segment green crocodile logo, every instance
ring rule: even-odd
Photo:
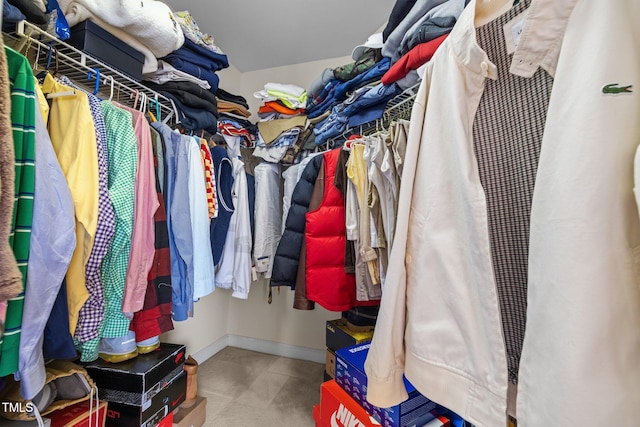
[[[632,93],[632,85],[629,85],[620,87],[618,83],[611,83],[613,84],[608,84],[604,86],[603,85],[602,92],[604,94],[615,94],[628,93]]]

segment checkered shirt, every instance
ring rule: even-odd
[[[498,80],[487,79],[485,89],[478,108],[473,126],[474,151],[478,162],[480,178],[487,198],[488,220],[492,258],[505,340],[509,376],[510,382],[517,383],[519,364],[526,325],[528,273],[528,252],[531,205],[548,104],[553,80],[544,70],[539,69],[530,80],[509,73],[512,55],[508,55],[502,27],[509,21],[525,10],[530,1],[522,2],[501,17],[477,30],[478,43],[497,67]]]

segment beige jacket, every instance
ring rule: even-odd
[[[640,140],[640,2],[633,0],[603,2],[596,0],[532,0],[510,71],[528,78],[541,66],[554,78],[532,204],[529,249],[527,326],[520,365],[516,412],[519,427],[564,426],[637,425],[640,414],[640,223],[634,193],[634,156]],[[397,227],[376,330],[365,367],[368,377],[368,401],[381,407],[396,404],[407,397],[402,380],[403,372],[419,391],[478,426],[505,426],[508,383],[504,342],[489,245],[486,202],[473,149],[472,124],[486,79],[496,79],[495,67],[475,41],[474,16],[477,0],[471,2],[429,65],[414,106],[399,199]]]

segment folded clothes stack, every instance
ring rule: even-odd
[[[201,32],[196,22],[188,11],[182,11],[174,13],[177,22],[184,36],[184,45],[158,60],[158,69],[153,72],[144,74],[143,79],[149,87],[173,101],[178,113],[181,124],[185,130],[195,132],[206,131],[212,134],[216,134],[218,127],[218,120],[220,116],[217,95],[219,80],[216,72],[229,66],[228,58],[220,48],[215,45],[212,36]]]
[[[300,135],[308,136],[309,132],[305,132],[308,127],[307,117],[305,113],[305,107],[307,100],[307,91],[300,87],[292,84],[266,83],[263,90],[254,93],[254,97],[263,101],[258,112],[260,119],[257,125],[259,131],[253,155],[273,163],[279,163],[289,151],[291,155],[298,152],[303,142]]]

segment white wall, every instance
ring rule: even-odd
[[[317,354],[325,349],[325,321],[340,317],[340,313],[330,312],[317,305],[315,310],[305,311],[293,309],[293,291],[283,288],[279,292],[274,288],[272,305],[267,303],[268,283],[265,279],[252,283],[249,300],[241,300],[231,297],[231,292],[221,289],[195,303],[195,317],[183,322],[174,322],[175,330],[163,335],[161,341],[186,344],[189,354],[199,353],[201,357],[208,357],[228,344],[294,357],[305,357],[304,349],[309,349]],[[221,88],[231,93],[245,97],[253,114],[250,120],[256,122],[260,100],[254,98],[253,93],[262,89],[267,82],[294,84],[307,89],[325,68],[333,68],[352,62],[351,56],[318,61],[245,73],[241,73],[233,66],[219,72]]]
[[[160,341],[179,344],[184,344],[188,353],[192,354],[204,351],[209,347],[220,341],[225,339],[228,333],[229,319],[229,301],[231,297],[228,291],[221,289],[216,289],[213,293],[203,298],[194,304],[194,316],[185,321],[177,322],[174,321],[174,330],[162,335]]]

